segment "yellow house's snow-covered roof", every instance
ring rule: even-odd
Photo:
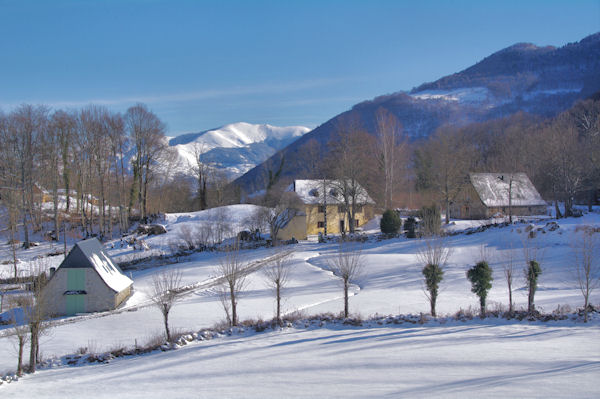
[[[324,204],[324,199],[323,195],[325,191],[327,196],[326,200],[327,204],[335,205],[336,204],[343,204],[343,197],[340,188],[342,186],[342,182],[335,180],[318,180],[300,179],[295,181],[288,187],[287,191],[295,192],[303,203],[308,204]],[[365,189],[357,183],[358,190],[357,197],[357,204],[374,204],[374,202]]]

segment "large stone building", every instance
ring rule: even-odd
[[[104,311],[114,309],[118,306],[131,294],[133,281],[122,273],[120,269],[105,252],[97,239],[93,238],[77,243],[57,269],[53,272],[44,289],[43,294],[47,305],[47,310],[50,315],[72,315],[80,313]]]
[[[511,212],[515,216],[541,215],[547,213],[547,204],[542,198],[528,177],[525,173],[470,173],[469,182],[465,185],[451,205],[450,210],[451,217],[463,219],[486,219],[498,214],[507,215]]]
[[[325,232],[325,210],[327,214],[327,234],[336,234],[349,231],[349,221],[345,210],[343,198],[339,189],[340,183],[330,180],[296,180],[288,187],[287,191],[295,192],[303,203],[304,207],[290,222],[279,231],[278,237],[285,240],[293,238],[300,239],[306,239],[308,235],[314,235]],[[363,187],[359,185],[357,191],[356,204],[350,204],[355,207],[355,227],[360,227],[374,217],[374,202]]]

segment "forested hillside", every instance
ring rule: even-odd
[[[290,179],[308,174],[307,147],[319,144],[320,156],[326,158],[339,131],[347,130],[348,120],[354,126],[374,137],[378,134],[378,110],[384,109],[394,116],[401,126],[404,140],[414,143],[424,140],[444,125],[460,127],[508,117],[519,112],[524,112],[541,119],[554,117],[573,106],[576,102],[589,97],[600,90],[600,32],[560,48],[540,47],[530,44],[518,44],[497,52],[461,72],[444,77],[433,83],[426,83],[410,91],[385,95],[355,105],[352,109],[334,117],[301,138],[237,180],[236,184],[248,193],[264,189],[268,183],[269,170],[277,170],[280,162],[285,159],[279,175],[283,179]]]

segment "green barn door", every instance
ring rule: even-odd
[[[66,311],[67,315],[71,316],[76,314],[85,312],[85,295],[66,295]]]
[[[67,274],[67,291],[85,291],[85,273],[86,269],[68,269]],[[85,312],[85,295],[81,294],[71,294],[66,296],[66,311],[67,315],[72,315]]]

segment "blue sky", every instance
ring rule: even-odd
[[[518,42],[560,46],[600,31],[600,0],[580,1],[509,1],[326,1],[194,1],[124,0],[115,1],[69,0],[28,1],[24,0],[0,0],[0,108],[5,112],[22,103],[46,104],[53,108],[78,108],[90,103],[103,104],[116,111],[123,111],[138,101],[144,102],[167,124],[170,135],[199,131],[238,121],[315,127],[359,102],[383,94],[410,89],[420,84],[462,70],[494,52]]]

